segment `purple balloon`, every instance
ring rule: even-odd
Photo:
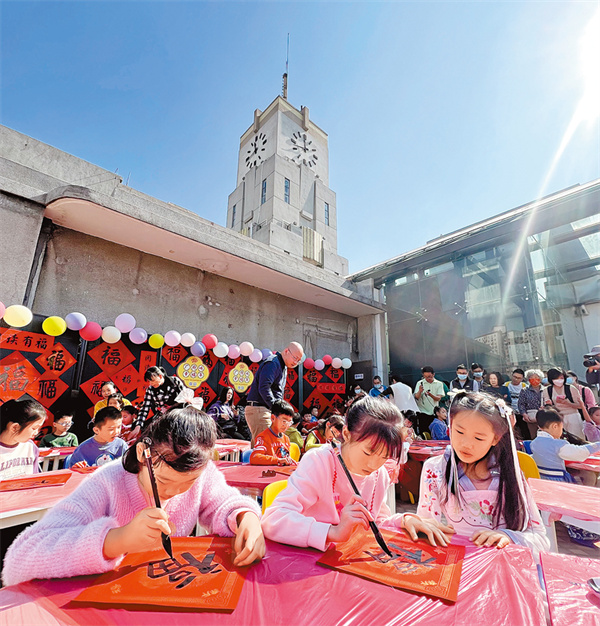
[[[67,326],[70,330],[77,331],[81,330],[87,324],[87,320],[85,316],[78,312],[72,312],[67,315],[65,319]]]
[[[271,350],[269,349],[263,349],[262,352],[262,358],[263,360],[268,358],[269,357],[273,354]]]
[[[254,350],[249,357],[252,362],[256,363],[262,360],[262,353],[260,349],[256,348]]]
[[[137,327],[131,330],[129,334],[129,338],[131,342],[138,345],[146,342],[148,337],[147,332],[143,328]]]
[[[197,341],[191,346],[190,350],[192,355],[197,357],[201,357],[206,353],[206,349],[205,345],[201,341]]]

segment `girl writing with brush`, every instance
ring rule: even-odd
[[[387,490],[391,482],[384,464],[389,458],[399,459],[402,453],[403,435],[403,418],[397,406],[382,399],[365,396],[350,407],[347,414],[347,424],[342,428],[343,442],[336,450],[331,444],[325,444],[306,453],[289,479],[287,487],[277,497],[265,513],[262,522],[263,532],[267,538],[283,543],[326,550],[329,544],[348,540],[357,527],[369,530],[369,521],[386,528],[404,528],[415,541],[419,532],[424,532],[432,545],[447,545],[450,541],[444,533],[453,531],[435,520],[423,521],[415,514],[392,515],[386,503]],[[356,495],[338,457],[339,452],[360,494]]]
[[[476,546],[492,546],[503,548],[512,543],[524,545],[536,550],[549,550],[549,544],[541,518],[520,468],[510,421],[510,411],[502,400],[487,393],[459,392],[454,396],[449,412],[451,445],[444,455],[431,458],[425,462],[422,472],[418,513],[422,517],[440,521],[442,514],[458,535],[468,536]]]
[[[198,521],[212,533],[224,536],[234,536],[235,566],[245,566],[264,556],[265,545],[259,522],[260,511],[255,502],[227,485],[223,476],[211,461],[216,435],[214,420],[193,407],[177,405],[154,419],[142,431],[141,439],[125,453],[123,459],[106,464],[84,480],[74,492],[61,501],[41,520],[24,531],[9,548],[4,564],[3,575],[4,585],[11,585],[35,578],[58,578],[99,573],[112,570],[119,565],[125,554],[161,548],[161,534],[188,537]],[[144,460],[144,450],[149,447],[161,508],[155,505],[150,474]]]

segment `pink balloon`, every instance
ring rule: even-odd
[[[256,348],[255,348],[251,354],[249,358],[253,363],[257,363],[262,360],[262,353],[260,349]]]
[[[134,317],[130,314],[126,313],[121,313],[115,320],[114,326],[122,333],[128,333],[133,330],[136,326],[136,321]]]
[[[207,349],[212,349],[216,346],[218,342],[218,338],[213,334],[206,334],[202,339],[202,343],[204,344]]]
[[[332,359],[332,367],[336,369],[340,369],[342,366],[342,359],[338,358],[340,357],[336,357]]]
[[[94,322],[87,322],[84,328],[79,331],[81,338],[87,341],[94,341],[98,339],[102,336],[102,327],[98,323]]]
[[[322,360],[325,365],[330,365],[332,362],[332,358],[331,356],[327,354],[328,355],[323,356]]]
[[[0,303],[0,319],[2,318],[6,309],[6,307],[1,301]]]
[[[239,346],[235,344],[233,344],[229,346],[228,355],[228,357],[232,359],[237,359],[240,355],[241,354]]]
[[[304,368],[307,369],[313,369],[315,366],[315,362],[314,360],[310,358],[306,358],[303,364]]]
[[[320,359],[316,359],[314,365],[315,369],[319,371],[323,369],[325,366],[324,362]]]

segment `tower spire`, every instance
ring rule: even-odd
[[[285,71],[283,75],[282,84],[282,95],[285,100],[287,100],[288,75],[289,50],[289,42],[290,36],[288,32],[287,39],[286,64]]]

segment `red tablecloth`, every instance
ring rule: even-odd
[[[239,489],[256,489],[262,492],[267,485],[273,482],[281,480],[286,480],[294,470],[296,466],[264,466],[244,464],[226,464],[218,461],[217,466],[224,475],[228,484]],[[275,471],[275,476],[263,477],[262,474],[268,471]]]
[[[66,456],[73,453],[77,447],[56,447],[52,448],[39,448],[39,457],[42,458],[46,457],[50,455],[55,456]]]
[[[220,439],[215,442],[215,447],[219,452],[220,455],[225,455],[231,452],[242,451],[250,449],[251,445],[252,444],[248,441],[239,440],[235,439]]]
[[[433,456],[438,456],[444,453],[449,442],[445,441],[439,441],[429,440],[431,441],[416,442],[412,442],[409,449],[409,456],[413,459],[417,461],[423,462]]]
[[[589,457],[584,461],[565,461],[566,466],[569,468],[575,469],[592,471],[600,473],[600,456],[595,455]]]
[[[64,485],[43,487],[2,493],[0,500],[0,511],[2,513],[24,509],[37,508],[49,508],[74,491],[81,482],[85,479],[87,475],[67,470],[59,470],[51,472],[44,472],[44,477],[63,474],[71,474],[70,478]]]
[[[546,626],[541,593],[531,552],[523,547],[512,545],[503,550],[467,547],[457,602],[453,604],[399,590],[328,569],[315,564],[322,554],[316,550],[295,548],[267,542],[267,554],[264,560],[250,568],[236,609],[232,614],[130,611],[115,609],[75,608],[68,603],[87,585],[88,578],[35,581],[0,590],[3,623],[23,626],[31,624],[58,625],[92,624],[161,626],[230,624],[236,626],[287,625],[300,623],[304,626],[337,626],[341,624],[412,626],[485,626],[526,624],[530,626]]]
[[[594,593],[587,584],[587,580],[600,575],[600,560],[549,553],[541,553],[541,563],[546,589],[552,626],[600,626],[600,596]]]
[[[583,521],[600,521],[600,492],[597,488],[567,483],[539,479],[529,478],[528,482],[532,491],[533,497],[539,509],[543,511],[548,511],[559,516],[563,515],[570,516]]]

